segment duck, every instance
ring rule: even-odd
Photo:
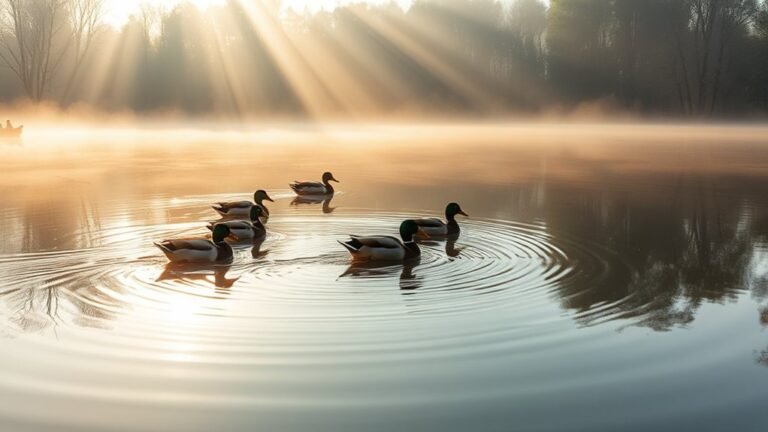
[[[330,183],[331,181],[339,183],[335,178],[331,172],[325,172],[322,177],[322,182],[304,182],[296,181],[288,186],[299,196],[320,195],[329,195],[334,193],[335,191],[333,187]]]
[[[231,202],[220,202],[211,207],[223,217],[249,217],[251,208],[255,206],[261,207],[263,211],[263,217],[268,218],[270,213],[267,207],[265,206],[264,201],[274,202],[274,200],[270,198],[267,192],[263,190],[259,190],[254,193],[254,202],[247,201]]]
[[[209,230],[214,231],[216,226],[221,225],[227,226],[230,231],[230,236],[239,241],[256,239],[264,237],[266,234],[266,229],[260,219],[263,215],[263,208],[258,206],[253,206],[250,210],[250,221],[233,221],[217,223],[212,223],[207,226]]]
[[[414,240],[414,236],[418,235],[425,238],[429,238],[414,220],[405,220],[400,227],[400,234],[402,241],[396,237],[388,236],[357,236],[351,235],[349,240],[345,242],[339,241],[339,243],[347,249],[355,261],[405,261],[410,259],[419,257],[421,253],[420,249]]]
[[[218,263],[231,261],[233,258],[233,248],[224,241],[231,233],[229,227],[222,224],[214,226],[212,240],[205,239],[201,238],[197,239],[183,239],[167,240],[155,244],[166,256],[171,262],[188,264],[197,263]]]
[[[427,234],[430,236],[446,236],[460,233],[460,228],[455,218],[458,214],[469,218],[469,215],[463,211],[459,204],[455,203],[451,203],[447,205],[445,212],[446,222],[444,222],[436,218],[424,218],[415,220],[416,224]]]

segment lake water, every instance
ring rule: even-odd
[[[0,431],[245,431],[262,430],[363,431],[367,430],[526,431],[768,430],[768,128],[751,126],[511,125],[392,125],[256,126],[246,129],[185,128],[123,129],[31,128],[23,142],[1,142],[0,215]],[[233,266],[171,267],[152,241],[206,234],[205,223],[218,219],[209,204],[226,199],[250,199],[257,188],[266,188],[275,199],[264,244],[239,244]],[[355,266],[338,243],[347,234],[396,234],[400,221],[412,216],[439,216],[450,201],[457,201],[472,218],[460,220],[463,235],[454,241],[425,241],[421,260],[407,265]],[[296,203],[287,186],[291,180],[317,179],[328,169],[341,181],[335,198],[321,203]]]

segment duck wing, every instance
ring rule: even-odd
[[[203,239],[178,239],[174,240],[167,240],[158,244],[158,246],[169,251],[174,252],[181,250],[202,251],[200,252],[210,251],[216,248],[216,247],[211,241]]]
[[[364,246],[371,248],[393,249],[402,248],[403,244],[398,238],[389,236],[351,236],[351,240],[347,243],[355,246],[359,245],[358,249]]]
[[[324,184],[319,182],[295,182],[289,185],[296,193],[303,194],[322,194],[326,193],[326,188]]]
[[[439,219],[435,218],[423,218],[415,220],[416,224],[421,227],[432,228],[440,228],[446,225],[445,223]]]
[[[253,206],[253,203],[246,201],[238,201],[236,202],[221,202],[217,203],[218,207],[224,210],[241,209],[245,208],[249,208]]]
[[[231,231],[242,230],[246,230],[254,228],[253,227],[252,223],[247,221],[231,221],[229,222],[224,222],[219,224],[224,225],[231,229],[229,230]]]

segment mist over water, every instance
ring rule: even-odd
[[[198,430],[378,430],[404,427],[437,430],[587,430],[646,430],[656,427],[704,430],[763,430],[768,424],[764,411],[768,380],[765,310],[768,306],[768,209],[765,202],[768,155],[765,128],[744,126],[562,125],[487,125],[263,125],[227,133],[195,124],[151,129],[98,129],[86,135],[74,128],[37,129],[21,141],[0,143],[6,167],[0,182],[0,342],[0,425],[9,430]],[[267,189],[275,200],[264,243],[235,245],[235,262],[228,266],[171,267],[151,243],[164,238],[206,235],[205,223],[218,219],[209,204],[226,199],[249,199],[257,188]],[[404,265],[353,265],[337,241],[351,234],[394,234],[405,217],[441,216],[446,203],[457,200],[469,214],[457,239],[423,241],[421,260]],[[342,182],[332,201],[297,201],[286,186],[291,180],[316,179],[328,169]]]

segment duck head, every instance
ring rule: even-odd
[[[229,227],[223,224],[218,224],[214,226],[212,238],[214,243],[220,243],[224,242],[227,237],[231,234]]]
[[[459,204],[455,203],[450,203],[446,208],[445,214],[448,221],[453,221],[457,215],[462,215],[466,217],[470,216],[462,210]]]
[[[421,239],[429,239],[429,235],[425,232],[422,229],[415,221],[411,220],[406,220],[401,224],[400,231],[400,235],[404,242],[413,242],[414,235],[418,235]]]
[[[262,190],[259,190],[255,192],[254,197],[254,202],[261,205],[265,200],[267,201],[274,202],[274,200],[270,198],[266,191]]]
[[[327,184],[331,181],[335,182],[340,183],[339,181],[335,179],[335,178],[331,172],[325,172],[322,177],[323,183]]]

